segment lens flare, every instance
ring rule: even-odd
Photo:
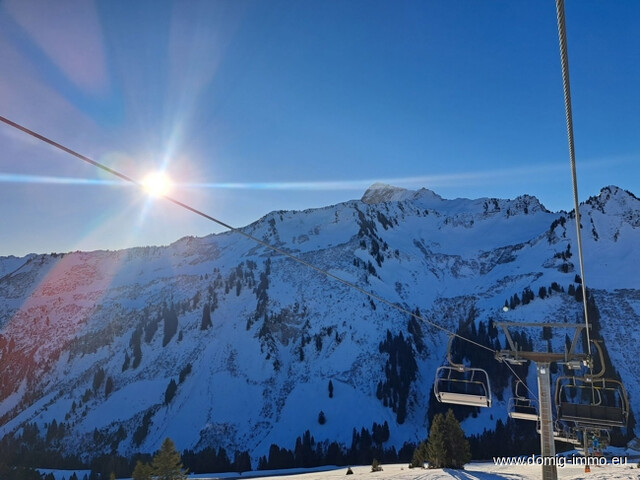
[[[149,174],[143,179],[142,184],[143,187],[148,194],[152,196],[165,196],[170,192],[172,187],[172,183],[169,177],[165,173],[161,172],[154,172]]]

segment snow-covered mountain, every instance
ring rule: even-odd
[[[409,315],[233,232],[200,238],[184,238],[167,247],[0,258],[0,438],[35,422],[43,432],[54,422],[65,425],[58,441],[66,451],[88,455],[115,450],[125,456],[137,451],[153,452],[165,437],[171,437],[180,449],[222,446],[229,451],[248,450],[255,457],[267,454],[271,443],[292,448],[296,438],[308,429],[316,440],[351,444],[353,429],[370,428],[373,422],[390,425],[389,446],[422,440],[426,434],[428,409],[435,370],[446,361],[446,335],[430,323],[417,324]],[[411,312],[451,331],[473,322],[473,329],[490,321],[582,322],[582,305],[565,292],[576,281],[577,266],[574,215],[550,212],[534,197],[525,195],[509,200],[491,198],[447,200],[426,189],[414,191],[376,184],[359,200],[314,210],[272,212],[243,231]],[[581,205],[587,283],[600,312],[600,331],[613,362],[630,394],[633,412],[640,415],[640,365],[634,362],[640,333],[640,290],[637,275],[640,257],[640,199],[612,185]],[[462,423],[467,433],[478,433],[506,416],[506,395],[497,397],[492,406]],[[536,296],[503,313],[503,305],[528,290]],[[528,332],[538,349],[548,348],[539,331]],[[550,340],[553,349],[564,350],[565,331]],[[415,368],[399,360],[398,348],[415,361]]]

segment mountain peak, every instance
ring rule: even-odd
[[[408,190],[379,182],[376,182],[369,187],[361,198],[362,203],[373,204],[394,201],[399,201],[405,199]]]
[[[420,197],[427,197],[440,200],[443,199],[434,192],[425,188],[415,191],[402,188],[379,182],[376,182],[369,187],[361,198],[362,203],[372,204],[402,201],[419,198]]]
[[[605,213],[605,207],[608,214],[617,211],[624,211],[635,208],[631,203],[637,202],[638,198],[630,192],[614,185],[610,185],[601,189],[599,195],[590,197],[585,203]]]

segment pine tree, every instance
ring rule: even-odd
[[[333,390],[334,388],[331,380],[329,380],[328,386],[329,398],[333,398]]]
[[[447,413],[445,420],[448,428],[448,441],[451,454],[451,468],[463,468],[464,464],[468,463],[471,459],[470,446],[459,423],[455,417],[451,408]]]
[[[248,451],[239,452],[237,451],[234,457],[233,467],[234,471],[241,473],[247,471],[251,471],[252,469],[251,463],[251,459]]]
[[[143,463],[139,460],[138,460],[132,473],[132,480],[150,480],[153,473],[153,469],[149,464]]]
[[[445,468],[447,451],[446,453],[445,432],[446,428],[445,419],[442,414],[437,414],[433,419],[430,430],[426,448],[426,459],[429,463],[429,468]]]
[[[108,397],[113,390],[113,379],[110,375],[107,379],[105,386],[105,397]]]
[[[323,411],[320,411],[318,417],[318,422],[320,425],[324,425],[326,422],[326,417]]]
[[[166,438],[163,442],[161,448],[154,456],[151,466],[152,470],[152,475],[155,480],[186,480],[187,475],[182,463],[180,455],[177,451],[173,442],[170,438]]]
[[[128,353],[125,352],[125,359],[123,363],[122,370],[122,372],[126,371],[129,367],[130,363],[130,358],[128,354]]]
[[[540,286],[538,294],[541,299],[542,299],[546,298],[547,294],[547,290],[545,286]]]
[[[165,405],[168,405],[171,401],[175,395],[177,391],[177,385],[174,379],[171,379],[171,380],[165,392]]]
[[[104,380],[105,376],[105,372],[103,368],[101,368],[95,373],[93,381],[93,389],[96,393]]]
[[[415,448],[410,465],[410,468],[424,468],[424,464],[427,458],[427,446],[426,442],[422,442]]]
[[[141,343],[142,330],[138,327],[134,332],[131,339],[130,344],[133,350],[133,357],[132,368],[134,369],[138,367],[141,361],[142,356]]]
[[[163,308],[164,329],[164,333],[162,346],[165,347],[177,332],[178,324],[178,317],[173,303],[170,308]]]
[[[188,375],[191,373],[192,369],[192,365],[191,363],[187,363],[187,365],[180,371],[179,378],[179,383],[183,383]]]
[[[463,468],[464,464],[468,462],[471,457],[469,444],[462,430],[451,409],[449,409],[446,415],[438,414],[433,419],[426,448],[426,458],[429,463],[429,468]]]
[[[202,319],[200,328],[201,330],[205,330],[211,327],[212,323],[210,313],[210,307],[209,303],[205,303],[203,309]]]

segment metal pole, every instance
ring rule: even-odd
[[[553,421],[550,382],[550,375],[549,362],[536,363],[538,384],[538,394],[540,410],[539,414],[540,420],[540,430],[542,465],[542,476],[543,480],[557,480],[557,467],[555,463],[555,444],[553,428]]]
[[[583,439],[585,462],[585,467],[584,472],[586,473],[590,473],[590,469],[589,460],[590,462],[589,442],[587,432],[587,428],[583,429]]]

